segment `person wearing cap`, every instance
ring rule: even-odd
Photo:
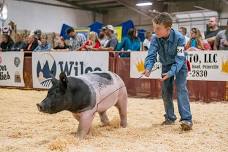
[[[83,34],[79,33],[76,33],[73,28],[69,28],[67,31],[67,35],[70,37],[69,50],[72,51],[76,50],[76,51],[80,49],[81,46],[85,43],[86,39],[86,38]]]
[[[115,31],[113,26],[111,25],[107,25],[106,28],[105,32],[108,39],[108,41],[106,45],[106,46],[98,48],[92,48],[92,50],[97,51],[95,50],[100,51],[115,51],[116,47],[117,47],[118,41],[117,39],[114,31]]]

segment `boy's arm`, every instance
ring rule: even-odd
[[[151,72],[151,70],[153,67],[156,61],[157,55],[158,49],[159,51],[159,46],[157,42],[155,37],[153,37],[151,41],[150,48],[149,47],[147,58],[146,56],[145,61],[144,68],[145,66],[145,71]],[[148,76],[150,75],[145,75],[147,76]],[[145,74],[145,72],[143,73]]]
[[[177,46],[177,55],[175,57],[175,62],[171,67],[171,68],[167,73],[168,78],[173,76],[177,73],[179,72],[183,65],[184,64],[185,64],[186,59],[184,51],[184,38],[180,38],[178,43]]]

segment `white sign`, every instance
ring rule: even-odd
[[[51,74],[54,75],[58,80],[59,78],[59,74],[64,71],[67,76],[73,76],[73,77],[87,73],[95,71],[106,71],[108,70],[109,60],[109,53],[107,52],[90,52],[92,51],[86,52],[77,52],[73,51],[71,52],[33,52],[32,57],[32,70],[33,84],[33,88],[50,88],[51,86]]]
[[[145,59],[148,53],[149,52],[131,52],[130,63],[130,77],[133,78],[141,78],[143,71],[145,70],[144,67]],[[144,76],[142,78],[153,79],[157,79],[161,78],[161,64],[160,62],[156,62],[153,68],[152,67],[152,71],[149,78]]]
[[[22,87],[24,86],[23,71],[24,57],[24,53],[22,52],[0,52],[0,86],[13,86]]]
[[[228,51],[187,51],[188,55],[187,57],[190,62],[191,68],[191,70],[188,74],[187,80],[198,80],[219,81],[228,81]],[[141,74],[144,70],[144,62],[148,52],[131,52],[130,67],[130,77],[133,78],[138,78],[143,74]],[[152,79],[157,79],[161,78],[161,65],[158,63],[156,63],[152,70],[152,72],[149,78]],[[143,76],[143,78],[147,78],[145,77]]]
[[[228,81],[228,51],[188,51],[188,60],[190,61],[191,69],[191,70],[188,75],[188,80],[199,80],[218,81]]]

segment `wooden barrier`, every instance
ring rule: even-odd
[[[115,61],[116,61],[115,73],[117,73],[124,81],[127,87],[128,93],[131,96],[142,97],[161,98],[161,84],[160,80],[142,79],[136,79],[130,78],[130,59],[128,58],[121,58],[116,55],[117,57]],[[228,101],[228,82],[220,81],[204,81],[192,80],[188,80],[187,85],[188,90],[189,92],[189,96],[191,101],[201,101],[205,102],[220,101]],[[176,98],[176,90],[174,85],[174,98]]]
[[[109,57],[109,70],[116,73],[122,78],[126,85],[129,96],[140,97],[161,98],[161,84],[160,80],[142,79],[140,79],[130,78],[130,58],[120,58],[118,54],[120,53],[110,52]],[[189,80],[187,85],[189,92],[189,96],[191,101],[201,101],[205,102],[220,101],[228,101],[228,82],[212,81],[199,81]],[[33,89],[32,80],[32,59],[31,54],[27,53],[24,58],[24,72],[23,70],[24,76],[25,88],[28,88]],[[176,92],[174,86],[174,94]],[[174,95],[174,99],[176,96]]]

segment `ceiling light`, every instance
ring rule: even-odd
[[[141,3],[137,3],[136,6],[148,6],[152,5],[152,2],[139,2]]]

